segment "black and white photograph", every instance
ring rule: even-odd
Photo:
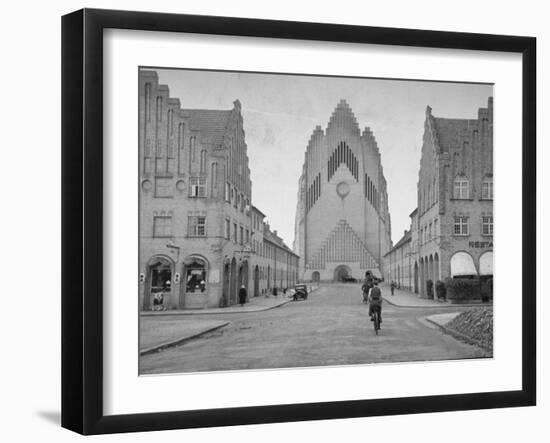
[[[318,367],[493,358],[493,297],[493,232],[493,194],[498,191],[493,178],[493,113],[498,104],[492,83],[227,71],[141,66],[138,71],[139,143],[135,151],[139,158],[139,246],[139,375]]]

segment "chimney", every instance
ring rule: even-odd
[[[278,234],[277,230],[274,230],[273,233],[275,236],[279,236],[276,234]]]

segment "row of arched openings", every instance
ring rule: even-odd
[[[347,144],[346,142],[341,141],[333,152],[329,158],[328,163],[328,181],[330,181],[332,177],[338,169],[341,164],[345,164],[348,169],[354,177],[357,182],[358,180],[358,168],[359,164],[354,154]]]

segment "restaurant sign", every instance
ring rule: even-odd
[[[472,248],[492,248],[493,246],[493,242],[491,241],[470,241],[469,243],[469,247]]]

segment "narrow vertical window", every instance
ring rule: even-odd
[[[200,172],[201,174],[205,174],[206,172],[206,157],[207,151],[203,149],[200,153]]]
[[[146,82],[145,87],[145,105],[146,121],[150,123],[151,115],[151,84]]]
[[[190,139],[190,162],[195,162],[196,160],[196,138],[195,136],[191,136]]]
[[[167,131],[168,131],[168,135],[171,136],[173,135],[173,110],[171,109],[169,109],[167,115],[167,122],[168,126]]]
[[[162,98],[161,96],[157,96],[156,103],[156,109],[157,121],[162,121]]]
[[[211,187],[213,193],[217,190],[218,182],[218,165],[215,161],[211,166]]]

